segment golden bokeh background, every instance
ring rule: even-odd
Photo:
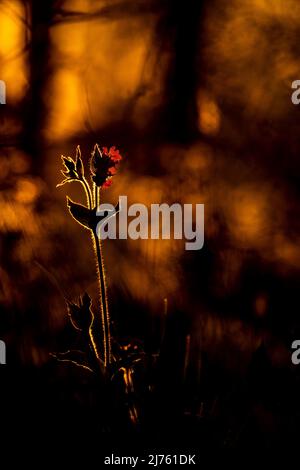
[[[0,79],[7,83],[7,104],[0,109],[1,136],[0,159],[1,303],[3,314],[3,333],[23,363],[45,364],[54,339],[67,323],[63,298],[51,276],[55,278],[72,299],[85,290],[97,299],[93,252],[88,235],[68,217],[64,196],[83,202],[79,187],[70,185],[55,189],[60,180],[60,154],[74,156],[76,145],[80,144],[86,164],[94,143],[117,146],[125,158],[111,188],[104,193],[108,202],[116,202],[119,195],[127,195],[130,203],[205,203],[205,247],[200,253],[185,252],[183,244],[176,241],[105,241],[104,246],[109,287],[116,319],[126,324],[126,333],[135,324],[142,324],[143,311],[149,311],[152,318],[161,315],[164,298],[184,312],[199,348],[227,369],[245,371],[258,347],[265,343],[270,361],[277,367],[283,364],[290,369],[288,336],[298,330],[298,284],[300,265],[299,184],[300,110],[291,103],[291,83],[300,77],[299,31],[300,25],[300,6],[298,0],[216,0],[179,5],[173,1],[87,0],[46,1],[42,8],[36,1],[0,0]],[[121,306],[130,310],[124,321]]]

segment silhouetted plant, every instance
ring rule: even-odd
[[[109,149],[105,147],[101,148],[96,144],[92,152],[89,165],[91,185],[85,177],[85,170],[79,145],[76,150],[76,158],[61,156],[65,168],[61,171],[65,179],[57,185],[58,187],[70,182],[79,182],[83,187],[86,195],[87,205],[78,204],[67,197],[67,206],[72,217],[81,225],[90,231],[96,255],[100,297],[100,313],[102,328],[102,338],[97,329],[97,322],[92,307],[92,300],[86,292],[76,302],[66,301],[71,324],[81,335],[83,347],[81,351],[72,350],[61,353],[52,354],[59,361],[72,363],[92,373],[99,374],[107,385],[118,377],[117,382],[121,382],[130,421],[136,425],[138,421],[138,410],[136,404],[136,396],[133,378],[134,368],[137,363],[143,360],[145,354],[140,344],[129,341],[126,345],[120,343],[111,337],[110,319],[103,253],[99,230],[97,231],[97,226],[105,216],[97,216],[97,212],[102,196],[102,192],[112,184],[112,177],[116,174],[118,165],[122,158],[118,150],[114,146]],[[115,212],[119,210],[118,205]],[[118,393],[122,393],[119,388]]]
[[[79,313],[82,317],[88,318],[87,312],[91,312],[90,321],[90,325],[85,324],[85,328],[89,327],[89,336],[95,353],[98,360],[103,362],[104,367],[108,368],[112,361],[111,345],[110,321],[107,292],[104,263],[102,251],[101,240],[97,233],[97,226],[101,219],[96,214],[101,198],[101,191],[111,185],[113,175],[116,173],[118,164],[122,158],[119,152],[115,147],[111,147],[109,151],[105,146],[101,150],[97,143],[93,150],[90,161],[90,166],[92,189],[85,176],[84,167],[79,146],[77,147],[75,160],[70,157],[61,156],[65,169],[61,171],[65,178],[58,186],[61,186],[68,182],[73,182],[77,181],[82,184],[86,194],[87,200],[87,207],[74,202],[68,197],[67,202],[70,213],[75,220],[80,224],[91,231],[95,249],[97,260],[100,297],[100,305],[103,334],[103,358],[101,358],[99,353],[100,349],[95,343],[92,333],[93,315],[91,311],[91,303],[87,299],[87,294],[83,296],[79,305],[73,304],[68,306],[73,326],[77,325],[72,316]]]

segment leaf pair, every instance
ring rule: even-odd
[[[80,297],[77,303],[72,302],[67,300],[68,313],[72,326],[78,331],[82,337],[83,351],[71,350],[61,353],[52,354],[58,361],[71,363],[75,365],[91,372],[101,371],[103,378],[106,374],[103,362],[101,359],[99,354],[100,346],[94,335],[94,315],[91,308],[92,304],[92,300],[86,292],[85,294]]]
[[[110,147],[109,151],[106,146],[101,148],[96,144],[91,155],[90,164],[90,170],[92,182],[98,187],[105,188],[109,187],[112,183],[112,177],[117,173],[117,165],[122,159],[119,150],[117,150],[115,146]],[[75,160],[70,157],[61,156],[65,169],[61,171],[65,178],[62,182],[57,185],[57,187],[61,186],[68,182],[77,181],[84,182],[84,168],[81,156],[80,146],[77,146],[76,151],[76,158]]]

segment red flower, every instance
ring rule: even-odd
[[[102,186],[102,188],[106,188],[110,187],[112,183],[111,178],[109,180],[108,178]]]
[[[122,158],[122,156],[120,154],[118,148],[117,150],[115,146],[112,146],[109,151],[108,154],[113,162],[118,163]],[[107,152],[107,149],[106,150]]]
[[[119,163],[122,158],[118,150],[114,146],[109,149],[109,151],[107,147],[102,147],[102,152],[97,144],[96,144],[92,153],[90,164],[92,179],[97,186],[105,188],[109,187],[112,183],[111,178],[117,171],[116,165]]]

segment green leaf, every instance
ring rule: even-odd
[[[77,304],[69,301],[67,301],[68,313],[70,317],[71,322],[75,329],[88,331],[93,321],[94,317],[91,307],[92,302],[91,299],[87,293],[80,297]]]
[[[96,232],[98,224],[108,220],[109,217],[116,215],[116,213],[120,211],[119,202],[115,207],[114,211],[108,210],[103,211],[103,215],[97,215],[97,211],[96,208],[92,209],[80,204],[73,202],[67,195],[67,205],[69,209],[70,213],[75,220],[84,227]]]
[[[96,213],[95,209],[92,210],[87,208],[87,207],[80,204],[76,203],[73,201],[68,197],[67,198],[67,203],[70,213],[75,220],[80,224],[86,228],[93,230],[95,230],[95,229],[97,225],[97,220]]]
[[[55,187],[61,186],[68,182],[77,181],[83,181],[84,177],[84,167],[83,162],[81,156],[81,152],[79,144],[76,149],[76,159],[74,160],[70,157],[61,156],[63,164],[65,168],[61,171],[65,179]]]
[[[62,155],[62,159],[63,163],[69,172],[75,172],[76,168],[76,165],[74,161],[71,157],[66,157]]]

